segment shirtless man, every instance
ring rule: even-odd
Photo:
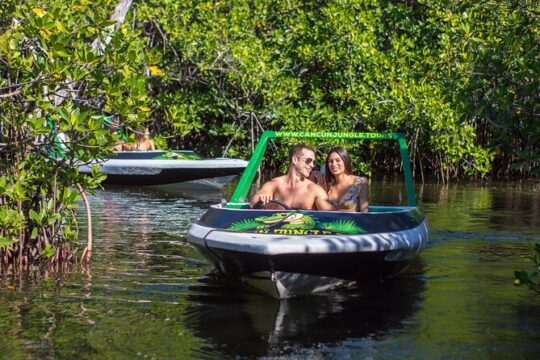
[[[334,208],[329,201],[327,194],[323,188],[308,179],[311,171],[315,165],[315,152],[310,147],[300,144],[292,147],[289,152],[289,167],[287,175],[277,177],[266,183],[255,193],[251,200],[250,204],[252,207],[260,201],[266,206],[272,200],[278,200],[286,205],[290,208],[312,210],[310,209],[327,210],[333,210]]]

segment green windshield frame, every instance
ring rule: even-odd
[[[401,133],[378,133],[344,132],[314,132],[292,131],[264,131],[248,164],[227,206],[229,208],[237,208],[240,204],[245,202],[268,145],[269,139],[284,138],[301,138],[320,139],[324,140],[333,139],[371,141],[397,141],[400,151],[407,195],[407,200],[408,206],[416,207],[416,200],[405,135]]]

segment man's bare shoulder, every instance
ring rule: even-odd
[[[283,176],[279,176],[272,179],[267,182],[266,184],[272,187],[280,187],[286,184],[286,177],[284,174]]]
[[[287,175],[284,175],[276,177],[271,180],[270,181],[270,182],[277,183],[285,183],[287,180]]]

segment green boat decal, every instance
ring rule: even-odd
[[[365,233],[365,230],[358,226],[354,221],[350,220],[335,220],[337,221],[322,223],[321,225],[322,229],[336,232],[340,233],[351,234],[360,234]]]
[[[261,224],[253,219],[243,219],[245,220],[238,221],[233,223],[227,230],[231,231],[235,231],[239,232],[254,229],[261,225]]]
[[[298,212],[292,213],[283,212],[281,213],[275,213],[269,216],[262,216],[250,219],[244,219],[233,223],[225,230],[240,232],[251,230],[258,233],[266,233],[290,235],[304,235],[308,234],[315,235],[342,234],[361,234],[366,232],[352,220],[341,220],[329,222],[320,222],[312,216]]]
[[[202,159],[202,157],[195,153],[191,152],[186,153],[176,152],[169,151],[164,154],[158,156],[153,159],[160,160],[198,160]]]

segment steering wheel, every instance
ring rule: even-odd
[[[278,205],[282,207],[286,210],[291,210],[291,208],[279,200],[274,199],[269,201],[269,203],[272,203]],[[264,206],[262,200],[260,200],[255,204],[253,205],[252,209],[264,209]]]

